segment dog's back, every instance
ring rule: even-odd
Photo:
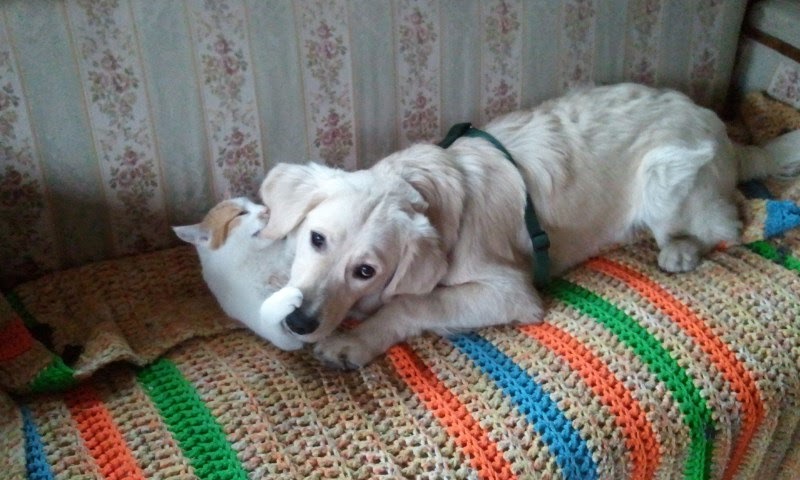
[[[612,245],[628,241],[641,229],[648,228],[664,251],[659,261],[660,266],[669,272],[694,269],[701,254],[719,243],[737,243],[740,227],[734,202],[735,181],[753,172],[740,169],[741,150],[728,139],[724,125],[714,112],[696,105],[686,95],[670,90],[659,90],[640,85],[623,84],[576,91],[559,99],[547,102],[531,112],[514,114],[496,120],[486,127],[515,155],[522,167],[528,187],[546,231],[551,236],[553,263],[556,271],[561,271]],[[761,173],[775,173],[773,156],[762,156]]]

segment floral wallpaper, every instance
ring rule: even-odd
[[[150,108],[142,78],[142,63],[137,51],[137,44],[130,11],[127,5],[117,0],[79,0],[66,3],[66,17],[74,43],[95,150],[87,153],[96,156],[111,220],[112,251],[117,254],[128,254],[165,246],[169,243],[166,237],[167,229],[162,183],[153,136]]]
[[[522,0],[500,0],[483,3],[484,50],[481,57],[487,60],[483,64],[483,87],[482,106],[483,120],[487,121],[505,113],[520,109],[522,45],[522,31],[520,19],[523,6]]]
[[[234,197],[251,194],[257,188],[265,172],[262,143],[256,111],[257,103],[246,21],[245,4],[212,0],[193,0],[186,3],[194,46],[194,57],[203,107],[210,154],[214,192],[219,197]]]
[[[595,60],[592,49],[595,45],[595,17],[596,13],[594,0],[565,0],[564,13],[562,17],[562,59],[561,63],[562,75],[562,88],[566,89],[587,84],[593,80],[593,72]]]
[[[44,178],[39,163],[18,70],[4,24],[0,22],[0,233],[0,262],[3,272],[7,272],[0,281],[0,288],[6,283],[32,276],[43,270],[59,267],[52,225],[52,219],[46,195]]]
[[[439,8],[437,4],[420,0],[402,0],[396,2],[395,11],[395,56],[397,60],[397,90],[400,111],[398,115],[400,142],[400,146],[407,146],[415,142],[434,140],[441,130],[439,105],[436,100],[439,96],[441,78],[439,73],[440,57],[440,34],[436,32],[439,24]]]
[[[745,0],[611,0],[565,0],[556,3],[545,0],[297,0],[278,2],[255,0],[55,0],[47,2],[0,1],[0,261],[4,266],[0,286],[87,261],[157,249],[178,243],[168,226],[199,221],[198,215],[226,196],[254,196],[265,173],[275,162],[317,161],[347,169],[363,168],[380,159],[365,154],[441,138],[453,120],[483,123],[512,110],[531,107],[525,99],[542,98],[581,84],[630,80],[682,89],[707,105],[718,106],[726,93]],[[366,101],[365,84],[380,90],[380,103]],[[387,60],[377,68],[354,51]],[[798,68],[791,64],[780,78],[795,78]],[[774,86],[797,98],[785,80]],[[554,54],[545,58],[535,54],[544,46]],[[547,24],[557,35],[539,31],[535,26]],[[624,28],[608,28],[603,22],[613,21]],[[452,96],[453,84],[465,90]]]
[[[633,81],[653,86],[657,80],[656,75],[658,71],[657,56],[662,27],[662,0],[634,0],[629,3],[627,19],[630,25],[627,33],[625,59],[625,75]]]
[[[353,112],[352,75],[350,64],[350,42],[348,32],[347,4],[342,0],[303,0],[297,2],[298,33],[302,41],[301,53],[304,65],[304,80],[307,114],[314,127],[309,130],[311,157],[321,159],[332,165],[353,169],[356,165]]]
[[[710,86],[717,72],[717,65],[719,53],[715,43],[724,18],[722,14],[725,7],[725,0],[700,0],[695,3],[695,14],[693,18],[693,32],[691,46],[691,53],[689,81],[689,93],[701,104],[710,105],[715,101]]]

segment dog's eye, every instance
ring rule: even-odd
[[[240,211],[237,215],[237,216],[241,216],[245,215],[249,213],[247,210],[244,210]]]
[[[325,236],[317,232],[312,231],[310,237],[311,243],[316,249],[320,249],[324,247],[325,243]]]
[[[372,278],[375,274],[375,268],[369,265],[364,264],[357,267],[354,271],[354,277],[359,279],[366,280]]]

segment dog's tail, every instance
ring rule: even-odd
[[[735,145],[738,163],[738,180],[742,181],[770,177],[792,177],[800,174],[800,129],[782,135],[759,147]]]

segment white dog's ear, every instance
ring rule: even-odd
[[[428,293],[434,289],[446,272],[448,267],[445,253],[442,248],[441,241],[436,231],[425,216],[421,214],[413,214],[409,231],[410,235],[403,243],[400,261],[392,277],[381,295],[381,300],[385,302],[393,296],[406,294],[417,295]]]
[[[185,242],[198,246],[208,246],[211,237],[208,231],[199,224],[192,224],[194,225],[178,226],[171,227],[178,237]]]
[[[321,202],[324,198],[320,185],[325,178],[329,178],[336,170],[317,164],[300,165],[281,163],[271,169],[262,183],[259,193],[263,204],[268,208],[270,217],[267,225],[262,231],[261,236],[273,239],[284,237],[302,221],[308,212]]]
[[[456,242],[466,197],[464,173],[459,169],[452,153],[435,145],[418,144],[394,154],[403,160],[400,176],[417,191],[421,199],[410,198],[415,210],[426,215],[432,224],[438,231],[444,245],[452,245]],[[382,164],[391,165],[391,162],[379,162],[375,168],[384,168]]]

